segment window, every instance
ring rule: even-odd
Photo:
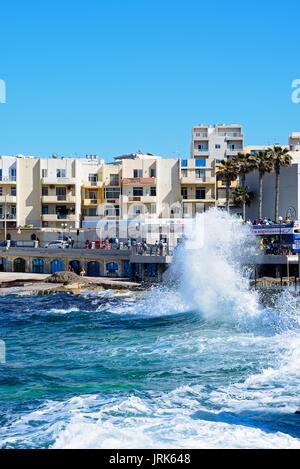
[[[203,144],[199,144],[198,146],[198,150],[200,151],[204,151],[206,152],[208,151],[208,147]]]
[[[221,145],[219,144],[215,144],[215,149],[221,149]]]
[[[135,178],[139,178],[143,177],[143,173],[142,169],[134,169],[133,172],[133,177]]]
[[[94,208],[89,208],[88,215],[91,216],[97,216],[97,209],[96,207]]]
[[[16,191],[17,191],[16,187],[11,187],[10,191],[10,195],[12,196],[16,196]]]
[[[105,216],[109,216],[114,217],[112,216],[118,217],[119,215],[120,209],[119,205],[114,205],[116,206],[106,206],[105,211]]]
[[[205,181],[205,178],[206,174],[205,170],[197,169],[195,171],[195,175],[196,179],[202,179],[200,180]]]
[[[187,167],[188,166],[188,162],[185,158],[185,160],[182,160],[181,163],[181,167]]]
[[[98,179],[98,175],[95,173],[91,174],[88,175],[88,180],[91,184],[92,185],[97,185]]]
[[[155,197],[156,195],[156,187],[151,187],[150,190],[150,196],[151,196]]]
[[[65,201],[66,199],[66,187],[58,187],[57,186],[56,191],[57,200],[61,201]]]
[[[13,181],[16,181],[16,168],[10,168],[10,177],[9,179]]]
[[[186,187],[182,187],[181,190],[181,194],[183,198],[183,199],[187,199],[188,197],[188,189]]]
[[[66,176],[66,170],[64,169],[57,169],[56,172],[57,178],[65,178]]]
[[[49,209],[48,205],[42,205],[42,213],[43,215],[47,215],[49,213]]]
[[[133,190],[133,196],[143,196],[143,188],[141,187],[134,187]]]
[[[0,187],[0,196],[4,195],[3,194],[3,187]]]
[[[197,188],[196,191],[196,199],[205,199],[206,197],[206,193],[205,189],[199,188]]]
[[[89,199],[95,201],[97,201],[98,197],[98,192],[94,191],[89,191]]]
[[[48,170],[46,169],[42,169],[42,178],[47,178],[48,176]]]
[[[134,215],[138,215],[142,214],[142,207],[138,206],[135,206],[134,205],[133,210]]]
[[[2,169],[0,169],[0,179],[2,182]]]
[[[105,188],[105,199],[116,199],[120,197],[120,189],[118,188]]]
[[[110,174],[110,185],[113,186],[118,186],[119,184],[119,175],[117,174]]]
[[[196,167],[205,167],[206,165],[206,160],[204,159],[196,159],[195,164]]]
[[[181,171],[182,177],[187,177],[188,176],[188,172],[187,169],[182,169]]]
[[[151,178],[155,178],[156,176],[156,169],[152,168],[151,170],[150,168],[150,176]]]
[[[231,144],[229,145],[230,149],[231,150],[233,150],[231,151],[235,150],[235,144]]]
[[[48,187],[46,186],[44,187],[42,187],[42,196],[48,196],[49,190],[48,192]]]
[[[11,208],[11,216],[12,218],[16,218],[16,205],[12,205]]]

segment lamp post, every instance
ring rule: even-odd
[[[67,223],[61,223],[61,228],[62,226],[63,233],[67,233],[66,232],[68,226]],[[64,239],[64,236],[63,237]]]
[[[282,235],[282,224],[283,218],[284,217],[280,216],[278,218],[280,225],[280,247],[281,249]]]

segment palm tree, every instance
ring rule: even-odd
[[[239,172],[239,167],[237,162],[235,158],[229,158],[226,160],[222,160],[220,165],[217,171],[217,176],[219,180],[223,180],[225,181],[226,189],[226,208],[229,213],[230,188],[231,184],[231,182],[236,180],[238,176]]]
[[[245,222],[246,214],[246,205],[248,205],[246,202],[246,193],[247,195],[246,186],[246,174],[252,172],[256,167],[256,161],[252,154],[246,153],[238,153],[237,156],[232,158],[237,162],[238,166],[238,172],[241,178],[240,177],[241,182],[241,186],[244,190],[239,193],[243,198],[241,202],[242,206],[243,215],[243,219]]]
[[[254,198],[254,194],[251,190],[250,192],[248,186],[242,187],[243,186],[239,186],[234,189],[232,196],[233,194],[233,199],[234,203],[237,207],[250,206]]]
[[[289,153],[288,149],[277,145],[269,149],[268,151],[272,158],[275,172],[275,221],[278,221],[279,215],[279,209],[280,187],[280,176],[281,168],[290,166],[292,162],[292,157]]]
[[[269,151],[265,150],[266,151],[259,151],[254,157],[254,168],[258,170],[259,176],[259,204],[258,217],[262,219],[263,213],[262,215],[263,205],[263,181],[265,174],[271,172],[274,168],[274,161],[272,156]]]

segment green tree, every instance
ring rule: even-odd
[[[229,213],[230,193],[230,189],[231,183],[237,179],[239,172],[239,166],[237,162],[236,158],[229,158],[226,160],[222,160],[220,165],[217,171],[217,176],[218,180],[220,180],[225,181],[226,191],[226,208]]]
[[[240,153],[236,156],[231,159],[237,162],[238,168],[238,173],[240,177],[241,186],[244,190],[239,192],[242,197],[242,200],[239,206],[242,206],[243,218],[245,222],[246,214],[246,204],[247,206],[246,199],[247,194],[246,187],[246,175],[252,172],[256,167],[256,160],[252,154],[244,153]]]
[[[254,194],[252,191],[251,192],[247,186],[243,187],[239,186],[234,189],[234,190],[232,194],[234,203],[237,207],[250,206],[254,198]]]
[[[274,168],[274,160],[272,154],[267,150],[263,151],[259,151],[254,157],[254,163],[255,167],[258,171],[259,177],[259,198],[258,217],[261,218],[263,217],[263,182],[265,174],[271,172]]]
[[[275,173],[275,221],[278,221],[279,215],[279,211],[280,189],[280,175],[282,167],[289,167],[292,162],[292,157],[289,153],[289,150],[280,146],[275,146],[269,149],[268,152],[273,160],[273,162]]]

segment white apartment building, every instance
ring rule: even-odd
[[[244,143],[244,137],[241,125],[234,124],[228,125],[224,124],[211,126],[201,124],[193,127],[192,132],[191,159],[187,160],[181,160],[181,188],[184,216],[194,217],[196,213],[201,213],[213,206],[224,206],[225,202],[225,189],[220,181],[216,181],[216,171],[220,161],[243,151]]]

